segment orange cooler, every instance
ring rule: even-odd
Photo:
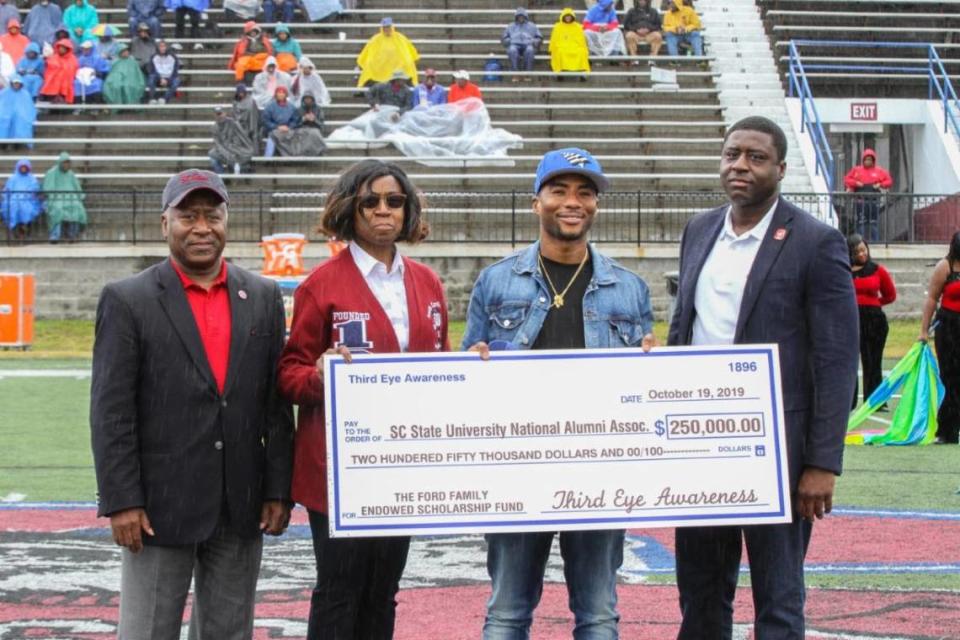
[[[35,285],[34,275],[22,273],[0,273],[0,347],[17,347],[26,348],[32,344],[33,336]]]

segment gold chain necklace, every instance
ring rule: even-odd
[[[554,295],[551,307],[560,309],[564,304],[564,298],[567,293],[581,272],[589,257],[589,249],[586,249],[583,257],[576,271],[570,279],[562,292],[558,292],[551,279],[543,261],[542,255],[538,253],[538,261],[541,271],[546,279],[549,286]]]

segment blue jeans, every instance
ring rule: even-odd
[[[703,56],[703,48],[701,35],[699,31],[693,31],[680,34],[665,32],[664,35],[669,55],[674,56],[679,56],[679,43],[686,42],[692,46],[694,55],[699,56]]]
[[[533,69],[536,50],[535,46],[529,45],[523,46],[513,45],[509,45],[506,50],[513,71],[529,71]]]
[[[175,97],[180,83],[179,76],[173,76],[168,80],[169,84],[165,88],[160,86],[160,75],[153,73],[148,76],[147,86],[148,88],[147,92],[148,100],[156,99],[158,91],[164,91],[163,99],[167,102],[171,102]]]
[[[296,4],[295,0],[280,0],[280,3],[273,0],[264,0],[262,7],[264,14],[264,22],[269,23],[274,23],[278,11],[281,17],[280,21],[287,23],[292,23],[294,19]]]
[[[544,573],[554,534],[550,532],[491,534],[486,536],[488,547],[487,566],[492,582],[492,593],[487,605],[488,609],[483,631],[483,640],[527,640],[534,613],[542,594]],[[618,638],[618,624],[620,617],[616,609],[616,573],[623,560],[624,530],[560,532],[560,548],[569,597],[569,606],[575,617],[573,637],[577,640],[614,640]]]
[[[130,31],[131,38],[137,38],[137,33],[136,29],[138,24],[142,22],[146,24],[149,28],[151,36],[156,39],[160,38],[162,34],[162,26],[159,18],[155,16],[151,16],[146,18],[130,18],[128,22]]]
[[[856,199],[856,230],[868,243],[872,243],[880,241],[880,207],[878,198],[867,195]]]
[[[740,565],[742,544],[745,539],[750,567],[755,616],[754,637],[764,640],[803,640],[805,594],[803,564],[812,529],[810,522],[797,521],[789,523],[773,525],[677,528],[676,533],[676,570],[682,619],[678,640],[728,640],[732,639],[733,605]]]

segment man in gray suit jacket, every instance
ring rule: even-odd
[[[110,518],[113,539],[123,547],[119,631],[120,640],[178,640],[191,577],[196,581],[190,637],[194,640],[244,640],[252,637],[255,589],[260,565],[263,532],[278,536],[289,523],[293,425],[291,408],[276,393],[275,372],[285,333],[284,309],[278,285],[222,260],[226,240],[228,195],[221,179],[209,171],[187,170],[170,179],[163,194],[162,227],[171,257],[137,275],[104,287],[97,310],[91,395],[91,432],[99,494],[98,515]]]
[[[795,515],[792,523],[774,525],[678,528],[676,532],[677,578],[683,619],[679,635],[682,640],[731,639],[733,606],[743,539],[748,553],[756,613],[755,633],[758,640],[804,639],[804,600],[803,563],[814,520],[831,511],[835,477],[841,472],[844,438],[858,355],[858,318],[846,244],[840,233],[779,197],[779,185],[785,173],[786,139],[780,127],[765,118],[751,116],[733,125],[725,137],[719,173],[730,204],[697,215],[688,222],[681,243],[679,291],[668,342],[672,345],[771,343],[779,344],[788,459]]]

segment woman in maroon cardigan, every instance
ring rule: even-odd
[[[350,353],[432,352],[449,350],[446,300],[440,279],[427,267],[400,255],[396,243],[421,240],[421,204],[415,189],[403,171],[394,164],[368,159],[346,169],[329,193],[321,221],[322,231],[349,242],[349,247],[316,268],[296,290],[291,335],[279,363],[279,385],[282,393],[299,408],[294,457],[293,499],[308,509],[317,565],[317,581],[311,599],[307,639],[375,640],[392,638],[397,594],[410,542],[409,537],[330,539],[328,533],[327,468],[324,412],[323,355],[338,352],[349,362]]]
[[[865,402],[882,381],[882,358],[888,331],[888,321],[881,307],[896,301],[896,288],[888,271],[881,265],[872,261],[868,246],[860,234],[853,234],[848,237],[852,274],[859,313],[861,363],[863,371],[863,398]],[[857,392],[855,388],[852,408],[857,406]]]

